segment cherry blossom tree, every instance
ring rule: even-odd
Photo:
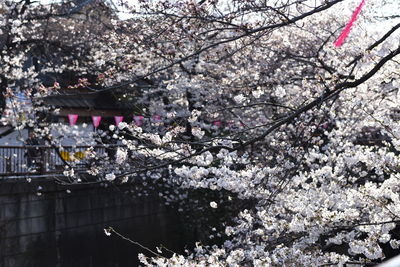
[[[100,182],[117,184],[136,181],[140,177],[145,185],[162,184],[164,189],[156,188],[167,203],[183,202],[190,203],[193,192],[207,192],[203,209],[219,210],[230,205],[238,207],[239,213],[230,212],[221,232],[216,232],[226,241],[222,244],[205,246],[198,244],[190,254],[164,257],[162,252],[151,257],[140,256],[144,264],[166,266],[305,266],[376,263],[397,252],[400,246],[399,222],[400,159],[399,92],[399,3],[395,1],[368,1],[344,45],[338,48],[332,45],[359,2],[338,0],[322,1],[222,1],[211,0],[151,1],[106,3],[95,1],[57,5],[34,5],[28,1],[2,3],[2,45],[5,49],[1,56],[4,67],[0,73],[5,96],[11,100],[15,92],[23,90],[38,103],[31,108],[44,113],[50,108],[40,104],[41,97],[58,93],[59,82],[49,86],[41,83],[40,74],[73,72],[76,77],[98,77],[87,80],[71,80],[65,84],[96,92],[123,93],[133,98],[143,117],[161,116],[162,120],[149,120],[143,125],[123,122],[104,131],[95,131],[89,138],[102,143],[105,135],[120,142],[114,156],[99,156],[92,150],[88,177],[75,173],[73,163],[66,167],[64,183]],[[56,130],[76,137],[77,141],[84,142],[78,132],[65,125],[49,123],[39,131],[46,136]],[[3,121],[21,127],[34,124],[38,117],[27,118],[17,125],[12,121],[19,108],[15,102],[11,108],[16,111],[3,113]],[[36,53],[48,60],[41,59],[40,69],[24,65],[35,50],[44,45],[49,51]],[[132,17],[124,20],[118,18],[115,8],[121,8]],[[139,87],[142,80],[148,81],[149,87]],[[54,146],[60,146],[59,140],[52,140]],[[104,8],[102,15],[95,15],[100,8]]]

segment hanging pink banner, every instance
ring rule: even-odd
[[[124,121],[123,120],[123,116],[114,116],[115,121],[115,125],[118,126],[120,122]]]
[[[350,20],[334,44],[336,47],[340,47],[343,43],[347,37],[350,31],[353,24],[356,20],[365,2],[365,0],[362,0],[361,2],[354,12]]]
[[[99,124],[100,126],[101,116],[92,116],[92,118],[93,124],[95,128],[98,128]]]
[[[70,126],[74,126],[76,124],[78,116],[77,114],[68,114],[68,117]]]
[[[142,126],[143,124],[143,116],[139,116],[141,115],[137,116],[133,116],[134,120],[136,126]]]

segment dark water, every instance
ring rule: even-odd
[[[0,267],[76,267],[112,267],[138,266],[137,254],[146,252],[139,247],[115,235],[106,236],[104,232],[105,227],[111,226],[121,234],[154,250],[156,246],[162,244],[173,251],[181,253],[190,240],[194,240],[194,235],[190,237],[191,233],[183,232],[184,222],[175,210],[166,206],[157,198],[152,196],[136,198],[126,192],[131,189],[122,187],[115,190],[98,186],[82,186],[70,188],[71,193],[67,193],[65,187],[59,186],[52,181],[45,180],[28,183],[22,181],[8,180],[0,180]],[[36,195],[37,187],[41,186],[41,195]]]

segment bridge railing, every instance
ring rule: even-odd
[[[32,145],[28,146],[0,146],[0,176],[14,176],[32,174],[47,174],[62,173],[67,164],[73,165],[76,171],[85,171],[90,160],[90,151],[94,151],[96,155],[101,157],[112,153],[111,151],[117,147],[117,145],[101,146],[64,146],[57,148],[49,146],[37,145]]]

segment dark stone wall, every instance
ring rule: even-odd
[[[137,253],[145,253],[144,250],[114,235],[109,237],[104,234],[104,228],[110,226],[127,237],[153,249],[161,244],[175,252],[181,253],[185,246],[189,244],[188,236],[183,233],[184,224],[179,215],[175,210],[166,206],[156,196],[134,197],[135,193],[130,185],[112,186],[106,188],[98,184],[78,185],[67,187],[56,184],[53,179],[33,178],[29,184],[25,179],[0,179],[0,267],[7,267],[72,267],[107,267],[138,266]],[[41,195],[37,194],[39,185],[41,189]]]

